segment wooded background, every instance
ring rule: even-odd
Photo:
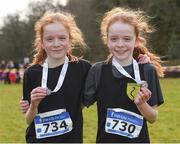
[[[12,14],[7,16],[4,20],[4,25],[0,29],[0,59],[11,59],[17,61],[21,61],[24,57],[28,57],[32,58],[33,52],[34,30],[34,25],[37,20],[41,17],[44,12],[51,9],[64,10],[70,12],[76,16],[76,21],[83,33],[87,44],[87,48],[84,53],[84,58],[89,60],[92,62],[100,61],[105,59],[107,55],[107,49],[102,43],[100,32],[100,24],[103,14],[114,7],[121,6],[135,9],[139,9],[145,11],[151,17],[150,22],[155,28],[156,30],[153,34],[149,35],[148,48],[162,57],[164,60],[180,62],[180,0],[69,0],[68,4],[64,7],[57,2],[53,3],[47,0],[29,4],[28,9],[24,17],[22,19],[21,14],[17,13]],[[81,56],[82,51],[75,50],[74,53]]]

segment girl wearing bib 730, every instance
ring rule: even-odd
[[[161,75],[163,75],[162,67],[158,62],[159,58],[149,52],[145,46],[145,40],[143,37],[145,33],[150,32],[148,25],[144,19],[145,17],[141,11],[135,11],[118,7],[113,9],[105,14],[101,24],[101,31],[104,43],[108,46],[111,56],[104,62],[100,62],[93,65],[90,70],[87,77],[85,89],[84,105],[89,106],[95,102],[97,102],[98,118],[98,127],[96,141],[98,143],[139,143],[141,142],[146,143],[150,142],[146,120],[151,123],[156,121],[158,113],[156,107],[163,103],[163,99],[156,71]],[[152,64],[138,64],[136,60],[134,59],[139,52],[147,55],[150,57]]]

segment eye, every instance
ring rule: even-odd
[[[61,40],[65,40],[67,38],[63,37],[58,38]]]
[[[119,39],[117,37],[113,37],[109,39],[113,42],[115,42]]]
[[[68,37],[64,35],[60,35],[59,37],[58,35],[58,39],[61,41],[65,41],[67,38]]]
[[[53,38],[51,37],[47,37],[45,40],[49,42],[53,41]]]
[[[131,38],[129,37],[125,37],[124,40],[127,41],[131,41]]]

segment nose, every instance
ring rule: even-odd
[[[124,43],[122,39],[119,39],[117,43],[118,46],[121,47],[125,44]]]
[[[60,41],[57,39],[55,39],[53,45],[56,47],[60,46]]]

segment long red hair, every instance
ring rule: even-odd
[[[51,23],[54,23],[59,22],[63,24],[67,29],[69,32],[71,43],[71,48],[68,52],[67,55],[70,59],[73,58],[77,58],[71,54],[71,49],[75,46],[79,45],[80,46],[85,47],[86,45],[84,41],[82,33],[80,29],[78,28],[73,15],[69,13],[65,12],[56,12],[48,11],[36,22],[35,27],[35,33],[36,31],[34,47],[35,47],[35,53],[34,58],[32,64],[42,64],[46,58],[47,56],[45,51],[42,47],[43,41],[43,28],[47,25]]]
[[[110,11],[106,13],[105,14],[101,23],[101,32],[103,41],[105,45],[107,45],[108,31],[109,26],[117,21],[121,21],[125,23],[127,23],[133,26],[135,30],[136,38],[138,42],[138,46],[134,48],[133,56],[136,60],[138,58],[139,54],[147,54],[150,58],[151,62],[155,65],[157,72],[160,77],[163,77],[164,75],[164,70],[160,63],[161,62],[160,57],[149,51],[147,47],[146,46],[146,40],[145,36],[148,32],[149,33],[153,32],[153,28],[148,25],[148,21],[147,17],[143,11],[136,11],[129,9],[118,7],[116,8],[114,8]],[[108,57],[107,61],[109,61],[112,57],[111,53]]]

